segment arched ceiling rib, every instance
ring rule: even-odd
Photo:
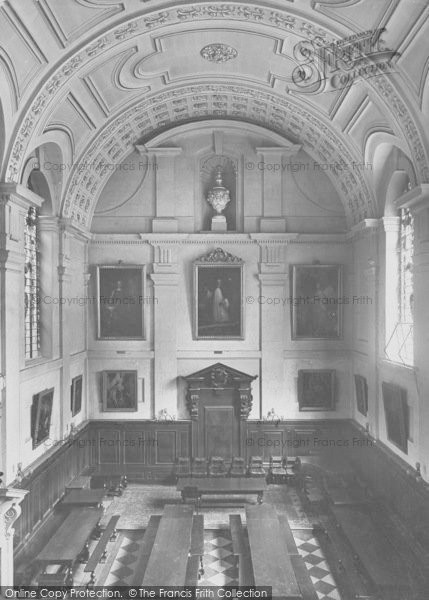
[[[345,210],[350,224],[375,215],[372,196],[363,174],[358,168],[353,169],[351,164],[359,162],[358,156],[353,154],[340,137],[325,123],[309,111],[297,105],[297,100],[282,97],[253,87],[231,83],[227,84],[203,84],[174,88],[147,98],[131,107],[104,128],[83,155],[83,161],[75,166],[66,195],[63,213],[84,226],[89,225],[88,218],[92,213],[102,188],[112,172],[112,166],[118,165],[131,151],[138,140],[148,141],[159,132],[186,122],[210,118],[241,120],[244,127],[246,122],[261,125],[291,140],[301,142],[304,148],[331,178],[339,189],[341,197],[345,200]]]

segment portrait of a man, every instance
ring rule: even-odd
[[[50,430],[53,399],[54,389],[52,389],[41,392],[33,397],[33,401],[31,409],[31,435],[33,443],[33,448],[38,447],[41,443],[49,438]]]
[[[292,333],[293,339],[340,339],[342,335],[341,329],[343,300],[342,296],[341,267],[337,265],[294,265],[292,273],[292,300],[291,304],[292,316]]]
[[[104,371],[102,374],[102,389],[103,411],[137,411],[137,371]]]
[[[98,339],[140,339],[144,337],[143,319],[144,297],[144,267],[126,266],[105,266],[97,268],[98,326]]]
[[[298,399],[300,411],[306,411],[335,410],[335,370],[298,370]]]
[[[77,415],[81,411],[82,403],[82,389],[83,379],[82,374],[78,376],[73,378],[71,386],[71,410],[72,416]]]

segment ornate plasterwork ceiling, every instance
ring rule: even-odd
[[[95,207],[91,200],[99,194],[112,172],[111,164],[118,165],[132,150],[137,140],[148,140],[161,131],[186,122],[210,118],[242,120],[244,129],[246,122],[259,124],[292,140],[298,140],[316,161],[330,165],[327,172],[340,188],[341,196],[347,200],[345,211],[351,224],[374,215],[372,196],[362,173],[357,170],[353,172],[347,167],[358,160],[350,151],[335,131],[309,111],[298,105],[298,101],[262,91],[258,87],[230,84],[207,84],[179,87],[149,97],[133,106],[104,128],[84,154],[85,160],[75,168],[66,196],[64,214],[84,226]]]
[[[316,78],[310,95],[293,85],[293,72],[300,64],[296,43],[328,45],[353,32],[393,24],[391,29],[401,42],[403,54],[412,42],[405,43],[414,23],[401,33],[401,0],[380,0],[376,12],[371,13],[369,0],[275,1],[270,5],[238,2],[220,3],[174,4],[161,0],[142,2],[138,0],[62,0],[63,15],[53,0],[35,0],[28,11],[34,20],[26,23],[17,0],[6,0],[0,15],[17,28],[21,19],[22,33],[34,59],[33,84],[27,66],[22,84],[18,70],[12,69],[16,54],[9,62],[10,96],[16,99],[17,111],[3,169],[4,179],[19,182],[28,154],[52,131],[62,131],[68,140],[74,166],[65,173],[62,191],[63,215],[88,228],[97,197],[110,173],[108,165],[123,160],[137,141],[147,140],[166,128],[195,119],[230,118],[262,125],[300,143],[315,159],[339,165],[329,171],[344,202],[349,224],[377,213],[366,173],[341,169],[341,165],[363,161],[365,141],[370,131],[389,131],[408,148],[419,181],[429,181],[423,131],[409,103],[399,71],[390,76],[372,77],[346,89],[326,90],[326,82]],[[419,36],[424,30],[424,9],[413,8],[413,20],[419,24]],[[65,50],[62,54],[53,52],[55,44]],[[40,14],[47,27],[41,25]]]

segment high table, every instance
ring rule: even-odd
[[[72,566],[85,545],[92,531],[99,521],[102,514],[101,509],[95,508],[85,508],[81,509],[75,509],[71,511],[65,520],[41,552],[37,557],[38,561],[44,564],[64,564]]]
[[[166,505],[158,528],[143,580],[143,586],[184,586],[186,582],[186,576],[189,553],[191,548],[191,537],[193,525],[193,507],[186,505]]]
[[[271,505],[266,504],[261,506],[252,506],[246,508],[247,527],[255,585],[260,586],[272,586],[272,593],[273,599],[302,599],[301,591],[295,576],[285,539],[281,532],[281,526],[275,510]]]
[[[177,491],[181,492],[183,501],[186,501],[187,495],[187,489],[193,489],[197,490],[198,502],[203,495],[237,495],[256,494],[258,503],[262,503],[263,494],[267,487],[266,482],[264,478],[236,478],[232,477],[226,478],[181,478],[177,485]]]

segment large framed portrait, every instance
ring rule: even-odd
[[[46,440],[49,439],[51,422],[54,388],[45,390],[33,396],[32,406],[31,407],[31,436],[33,449],[38,446]]]
[[[99,340],[144,339],[144,310],[145,288],[145,267],[133,265],[117,265],[113,266],[97,266],[97,336]]]
[[[338,265],[293,265],[292,270],[292,300],[291,304],[292,324],[292,339],[321,339],[334,340],[342,338],[342,267]]]
[[[382,391],[386,425],[387,437],[389,441],[395,445],[406,454],[408,453],[409,421],[409,412],[407,402],[407,394],[406,390],[394,384],[382,382]]]
[[[71,409],[72,417],[76,415],[81,411],[82,403],[82,395],[83,375],[78,376],[73,378],[71,385]]]
[[[194,287],[195,291],[194,310],[194,327],[196,339],[243,339],[244,332],[243,313],[243,276],[244,266],[242,260],[218,248],[204,256],[194,263]]]
[[[360,375],[356,374],[354,375],[355,385],[356,403],[357,409],[363,416],[367,416],[368,410],[368,389],[367,382],[366,378]]]
[[[102,372],[102,403],[103,411],[110,412],[128,412],[137,411],[137,371],[128,370],[122,371],[106,371]]]
[[[298,402],[300,411],[324,411],[335,410],[335,370],[298,370]]]

